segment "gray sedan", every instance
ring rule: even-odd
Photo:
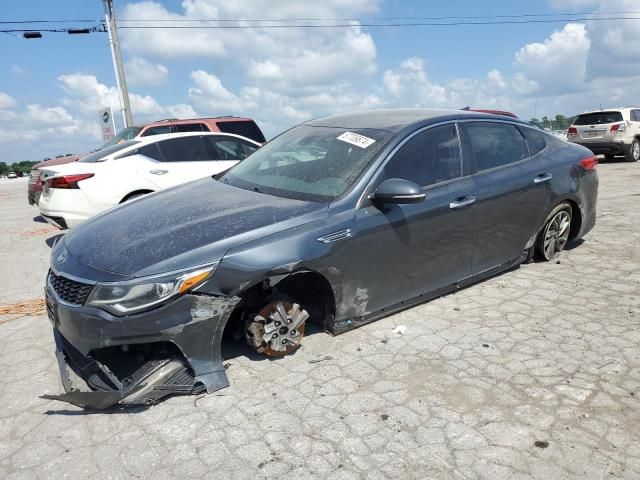
[[[310,321],[335,335],[507,270],[529,259],[554,260],[568,242],[581,238],[594,226],[598,182],[595,157],[584,147],[572,145],[510,117],[463,111],[404,109],[344,114],[312,120],[286,131],[220,177],[199,180],[127,203],[74,228],[55,246],[47,279],[47,305],[57,346],[58,361],[66,393],[54,398],[90,408],[103,408],[116,404],[150,404],[168,395],[215,391],[228,385],[221,354],[222,338],[243,336],[250,347],[265,355],[285,355],[298,349]]]

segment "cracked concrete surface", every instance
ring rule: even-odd
[[[559,263],[531,264],[335,338],[322,334],[310,335],[296,354],[277,360],[256,359],[241,348],[227,350],[231,388],[199,397],[175,397],[150,409],[88,414],[75,407],[38,398],[40,394],[61,392],[48,320],[43,316],[0,316],[0,478],[239,478],[343,479],[362,478],[507,479],[640,479],[640,208],[640,164],[605,163],[598,166],[601,182],[598,223],[584,243],[562,254]],[[0,306],[41,296],[49,249],[45,241],[54,234],[20,236],[21,232],[34,230],[35,208],[27,206],[25,183],[1,183],[0,215],[2,252]],[[407,326],[403,335],[391,333],[397,325]]]

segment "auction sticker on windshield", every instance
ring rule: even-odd
[[[336,138],[342,141],[359,147],[364,149],[368,147],[375,142],[375,140],[365,136],[351,132],[345,132]]]

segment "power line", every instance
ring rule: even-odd
[[[622,21],[635,21],[640,20],[640,16],[628,17],[578,17],[570,19],[562,18],[549,18],[539,19],[531,18],[524,20],[463,21],[447,22],[395,22],[363,23],[354,21],[353,23],[313,24],[308,23],[300,24],[258,25],[149,25],[123,25],[116,27],[120,29],[243,29],[278,29],[297,28],[301,29],[336,28],[356,28],[365,27],[370,28],[389,27],[393,28],[430,26],[437,27],[495,25],[512,25],[533,24],[575,22]],[[65,28],[49,28],[47,29],[36,29],[41,32],[52,33],[70,33],[74,30],[87,30],[87,29]],[[37,30],[32,28],[30,29],[2,29],[0,33],[23,33]],[[106,32],[104,23],[88,28],[89,32]],[[465,17],[449,17],[453,18],[467,18]]]
[[[568,22],[576,19],[571,17],[592,17],[622,15],[640,15],[640,11],[620,11],[618,12],[581,12],[569,13],[535,14],[493,15],[461,16],[431,16],[395,17],[325,18],[318,17],[300,18],[260,18],[250,19],[246,18],[230,19],[215,19],[211,18],[195,19],[189,18],[179,19],[173,18],[167,19],[131,18],[119,20],[121,22],[218,22],[222,23],[239,22],[280,22],[323,21],[327,22],[336,21],[371,22],[420,21],[443,20],[504,19],[538,18],[556,21],[561,21],[566,18]],[[23,20],[7,21],[1,20],[0,24],[25,24],[48,23],[94,23],[102,21],[95,19],[74,19],[62,20],[39,19],[35,20]]]
[[[180,26],[170,25],[157,25],[119,26],[118,29],[276,29],[299,28],[354,28],[365,27],[369,28],[384,27],[394,27],[447,26],[501,25],[539,24],[548,23],[564,23],[568,21],[567,19],[531,19],[527,20],[477,21],[441,22],[381,23],[347,23],[325,24],[294,24],[272,25],[184,25]],[[611,17],[589,18],[576,18],[569,20],[573,22],[608,21],[631,21],[640,20],[640,16],[635,17]]]

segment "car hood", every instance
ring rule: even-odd
[[[64,238],[64,244],[70,255],[81,264],[103,271],[129,278],[151,275],[203,265],[221,259],[230,248],[245,242],[287,229],[325,218],[328,204],[295,200],[267,195],[230,186],[209,177],[133,200],[104,213],[72,229]],[[106,274],[104,279],[91,278],[98,281],[113,277]],[[65,272],[63,264],[58,270]]]

